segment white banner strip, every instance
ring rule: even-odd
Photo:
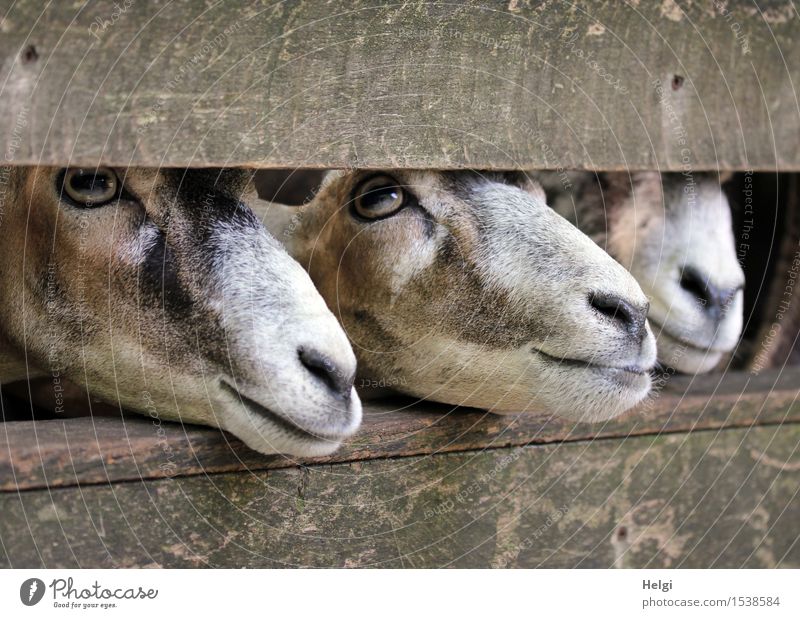
[[[262,616],[386,617],[477,616],[484,618],[554,615],[561,616],[687,616],[762,617],[800,616],[800,571],[688,570],[627,570],[451,571],[231,570],[0,570],[0,616],[71,616],[84,615],[147,618],[155,616],[207,617]]]

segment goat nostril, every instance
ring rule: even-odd
[[[641,341],[646,333],[646,323],[647,309],[638,307],[616,295],[611,294],[593,293],[589,299],[590,306],[599,313],[610,319],[621,327],[629,334]]]
[[[680,282],[681,287],[697,299],[704,305],[708,305],[711,298],[708,279],[702,277],[698,271],[690,267],[686,267],[682,270]]]
[[[698,271],[691,267],[686,267],[682,270],[680,283],[681,287],[693,296],[701,306],[704,311],[719,320],[741,287],[722,289],[710,282],[709,277],[705,277]]]
[[[298,357],[301,363],[309,372],[320,380],[336,395],[343,398],[349,398],[351,393],[354,380],[354,375],[346,373],[327,356],[316,350],[300,347],[298,350]]]

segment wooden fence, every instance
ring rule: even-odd
[[[7,164],[292,167],[543,168],[800,171],[800,36],[791,3],[710,2],[556,2],[496,1],[379,3],[374,1],[152,3],[102,0],[86,5],[0,1],[0,147]],[[795,296],[776,343],[768,342],[800,236],[797,197],[781,205],[759,319],[740,370],[697,378],[669,377],[663,390],[639,410],[606,424],[586,425],[539,417],[504,417],[401,399],[368,406],[364,430],[331,458],[303,462],[257,455],[219,431],[134,417],[0,422],[0,565],[17,567],[130,566],[610,566],[689,567],[800,566],[800,369],[796,368],[800,302]]]

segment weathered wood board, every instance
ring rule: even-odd
[[[399,3],[358,0],[264,2],[248,0],[152,3],[111,0],[42,3],[37,0],[1,0],[0,17],[0,152],[12,163],[201,166],[320,167],[559,168],[800,169],[800,111],[795,85],[800,82],[800,43],[797,14],[789,0],[706,2],[647,2],[532,0],[472,0],[462,3],[415,0]]]
[[[499,449],[272,471],[200,476],[108,485],[0,494],[0,565],[29,568],[168,566],[263,567],[294,566],[471,567],[502,566],[529,567],[800,567],[800,425],[778,426]]]
[[[330,458],[300,461],[287,457],[266,457],[249,450],[236,439],[217,430],[157,421],[132,414],[121,419],[97,418],[0,423],[0,492],[21,490],[237,471],[250,471],[292,467],[300,463],[332,463],[524,445],[653,434],[800,422],[800,368],[766,371],[757,377],[742,373],[704,376],[702,380],[668,375],[664,389],[638,409],[616,420],[596,424],[567,422],[559,419],[528,415],[500,416],[473,410],[403,400],[367,404],[362,430]]]

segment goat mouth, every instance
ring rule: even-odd
[[[635,365],[628,365],[623,367],[606,365],[567,357],[560,357],[549,354],[538,349],[534,348],[534,351],[550,362],[562,366],[606,372],[620,376],[627,376],[631,378],[648,375],[652,367],[643,367]]]
[[[221,388],[241,403],[249,415],[263,419],[278,427],[289,435],[298,440],[306,442],[310,441],[319,442],[338,442],[339,438],[311,433],[288,419],[280,415],[245,395],[240,391],[224,380],[220,381]]]
[[[671,332],[662,324],[648,317],[650,322],[658,332],[658,336],[664,337],[670,342],[699,353],[719,354],[723,354],[729,351],[729,349],[718,348],[712,345],[708,346],[703,345],[699,345],[695,342],[690,341],[685,335],[678,335]]]

